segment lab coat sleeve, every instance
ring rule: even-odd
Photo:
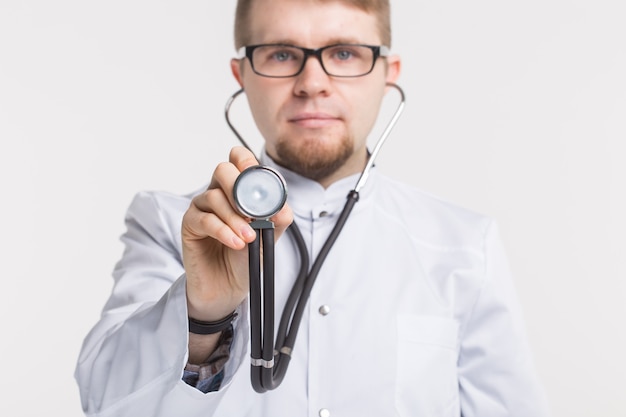
[[[126,248],[114,271],[115,285],[99,320],[84,340],[75,371],[83,409],[87,416],[135,417],[140,416],[212,416],[237,367],[243,362],[247,344],[247,309],[243,303],[239,308],[238,318],[234,323],[235,333],[229,361],[225,369],[225,379],[220,391],[205,394],[181,380],[188,355],[188,328],[186,302],[185,278],[178,241],[181,216],[172,216],[171,207],[162,207],[168,201],[157,198],[153,193],[139,193],[132,202],[126,216],[127,230],[121,238]]]
[[[487,228],[484,239],[484,276],[482,285],[466,323],[462,327],[458,369],[459,377],[462,417],[548,417],[549,413],[547,402],[537,377],[526,336],[521,307],[515,294],[514,284],[496,225],[492,222]]]

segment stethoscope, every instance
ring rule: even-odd
[[[285,305],[274,343],[274,224],[269,219],[282,208],[287,198],[287,189],[285,181],[278,171],[266,166],[258,165],[246,169],[238,176],[233,189],[234,199],[239,211],[252,219],[250,225],[256,232],[256,239],[248,245],[249,256],[251,363],[251,383],[256,392],[261,393],[277,388],[285,376],[299,328],[312,287],[323,264],[359,197],[359,192],[366,182],[376,157],[404,109],[405,97],[403,90],[397,84],[387,83],[400,93],[400,102],[390,120],[370,153],[366,164],[353,190],[349,192],[343,209],[333,229],[309,270],[309,256],[303,237],[295,222],[290,225],[287,230],[294,240],[301,257],[301,267]],[[255,153],[232,124],[229,115],[232,103],[244,90],[240,89],[228,99],[225,109],[225,115],[228,125],[243,146]]]

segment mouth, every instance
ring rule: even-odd
[[[326,113],[314,112],[307,112],[305,113],[300,113],[288,119],[288,122],[300,127],[307,128],[321,128],[330,126],[335,124],[341,121],[340,118]]]

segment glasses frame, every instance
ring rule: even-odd
[[[352,44],[344,43],[334,44],[315,49],[301,47],[293,45],[280,43],[274,44],[271,43],[267,44],[259,44],[244,46],[238,50],[239,59],[247,58],[254,73],[260,76],[271,78],[289,78],[298,76],[303,70],[310,56],[316,57],[322,69],[328,76],[342,78],[355,78],[364,76],[371,73],[379,57],[387,57],[390,52],[389,47],[382,45]],[[373,52],[372,63],[369,70],[363,74],[355,75],[335,75],[328,72],[324,65],[322,58],[322,53],[327,49],[339,46],[356,46],[369,48]],[[291,75],[281,75],[277,76],[260,73],[255,68],[253,59],[252,59],[254,50],[260,47],[265,47],[268,46],[274,46],[295,48],[301,50],[304,54],[301,66],[297,72]]]

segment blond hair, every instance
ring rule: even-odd
[[[311,0],[321,3],[326,3],[334,1],[346,4],[375,15],[377,19],[379,32],[382,44],[389,47],[391,46],[391,34],[390,11],[389,0]],[[243,46],[249,45],[252,41],[249,26],[250,12],[253,0],[238,0],[235,15],[234,34],[235,48],[238,49]]]

